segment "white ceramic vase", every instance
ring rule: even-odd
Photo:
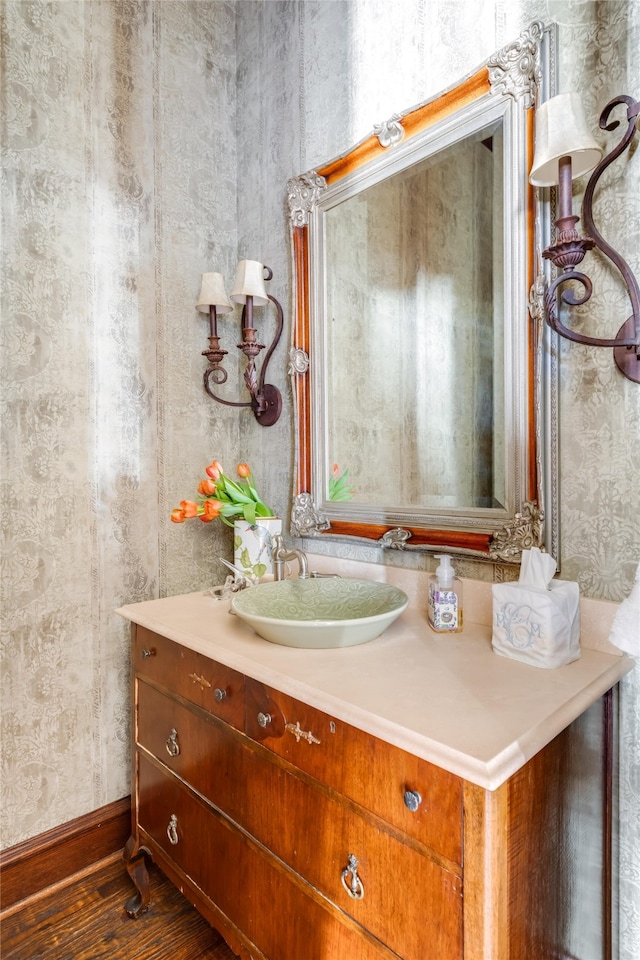
[[[282,519],[275,517],[257,518],[255,525],[243,520],[234,520],[234,566],[246,573],[262,579],[273,575],[272,552],[272,536],[282,533]]]

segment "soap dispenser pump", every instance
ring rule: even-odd
[[[442,554],[435,557],[441,561],[434,574],[430,577],[429,586],[428,611],[428,621],[431,628],[437,632],[461,632],[463,616],[462,609],[462,583],[455,575],[450,555]]]

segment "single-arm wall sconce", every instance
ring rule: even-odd
[[[208,314],[210,321],[209,348],[201,353],[209,359],[209,366],[204,375],[204,387],[209,396],[222,404],[239,407],[251,407],[258,422],[265,427],[277,423],[282,407],[282,395],[274,385],[265,382],[267,366],[283,331],[283,312],[280,303],[266,291],[265,282],[271,279],[273,274],[270,268],[256,261],[244,260],[239,262],[231,295],[227,297],[223,276],[219,273],[207,273],[202,275],[202,286],[196,306],[199,311]],[[250,401],[236,402],[222,398],[213,392],[212,384],[221,385],[227,381],[228,375],[221,363],[228,352],[221,348],[217,327],[218,315],[231,312],[234,306],[232,302],[243,304],[241,320],[242,340],[237,346],[247,358],[244,380],[251,397]],[[265,355],[259,376],[256,369],[255,360],[265,346],[257,341],[257,331],[253,324],[253,306],[265,306],[270,302],[274,305],[277,315],[277,326],[275,335]]]
[[[640,103],[627,96],[619,96],[608,103],[601,114],[599,124],[601,129],[611,131],[619,125],[619,120],[608,122],[611,113],[617,105],[626,105],[628,126],[622,140],[602,159],[602,151],[587,128],[579,96],[574,93],[565,93],[554,97],[539,106],[536,113],[535,155],[529,180],[534,186],[545,187],[558,185],[558,213],[556,242],[543,251],[543,257],[549,259],[562,271],[545,291],[545,315],[548,323],[558,334],[577,343],[613,348],[615,361],[622,373],[630,380],[640,383],[640,290],[636,279],[627,263],[603,238],[593,223],[592,208],[594,191],[602,173],[631,143],[640,122]],[[558,292],[562,302],[569,306],[580,306],[591,298],[592,284],[588,276],[574,269],[594,246],[598,247],[619,270],[631,301],[632,313],[622,326],[614,339],[596,338],[580,334],[564,325],[558,317]],[[585,191],[582,208],[585,236],[581,237],[575,228],[579,218],[572,213],[572,179],[593,170]],[[571,287],[562,288],[570,281],[577,281],[582,287],[584,292],[580,295]]]

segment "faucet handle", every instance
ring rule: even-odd
[[[244,571],[236,567],[225,559],[220,557],[218,558],[220,562],[233,572],[234,576],[234,581],[232,589],[235,591],[257,584],[259,582],[259,578],[254,574],[249,571]]]

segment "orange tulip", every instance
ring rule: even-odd
[[[197,492],[204,496],[210,496],[214,494],[216,490],[215,481],[208,477],[201,480],[199,484]]]
[[[176,508],[172,510],[170,518],[172,522],[177,523],[182,523],[186,520],[183,512],[180,508]]]
[[[250,477],[251,473],[250,466],[246,463],[239,463],[237,469],[238,475],[242,478],[246,478]]]
[[[205,471],[209,477],[213,479],[214,481],[218,479],[223,472],[223,469],[221,465],[218,460],[213,460],[205,469]]]
[[[203,522],[209,522],[219,516],[222,505],[220,501],[213,499],[207,499],[203,505],[203,512],[200,518]]]
[[[185,519],[194,517],[198,515],[198,504],[192,501],[186,500],[180,501],[180,509],[181,509]]]

